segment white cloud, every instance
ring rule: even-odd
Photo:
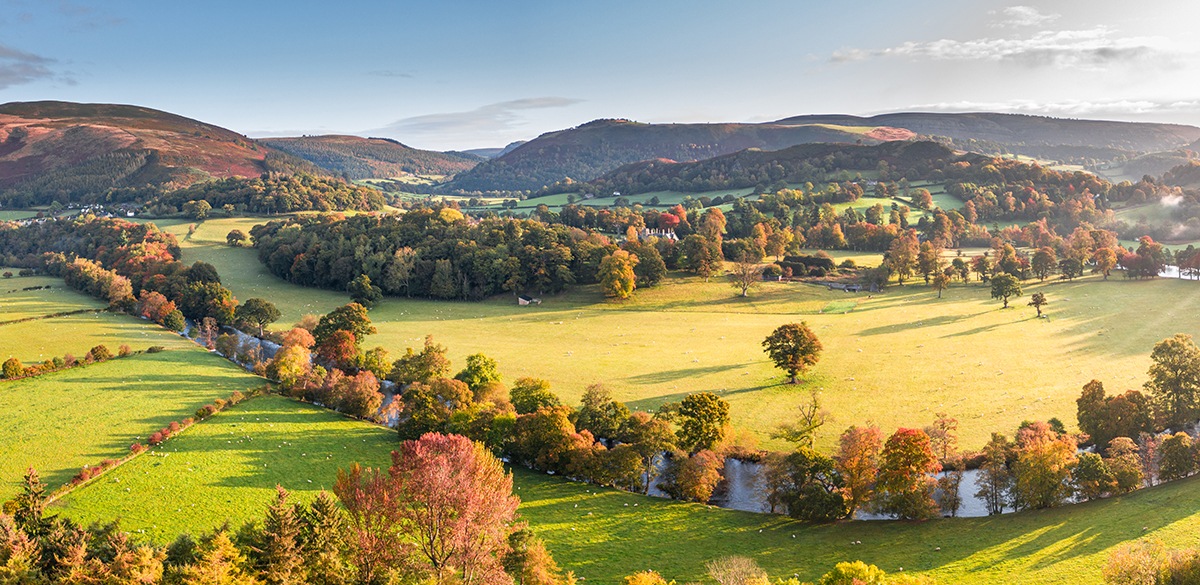
[[[1147,62],[1157,65],[1173,63],[1173,55],[1159,48],[1163,40],[1149,37],[1119,37],[1109,27],[1100,26],[1085,30],[1043,31],[1026,37],[995,38],[983,38],[965,41],[946,39],[931,41],[910,41],[891,48],[867,50],[853,48],[836,51],[831,57],[831,61],[838,63],[868,59],[896,57],[917,60],[1010,62],[1032,67],[1101,69],[1114,63]]]
[[[13,86],[28,83],[42,79],[53,78],[54,74],[50,68],[54,60],[15,49],[4,45],[0,45],[0,90]]]
[[[400,137],[416,135],[483,134],[503,132],[519,126],[524,120],[519,111],[565,107],[579,103],[583,100],[558,97],[536,97],[489,104],[470,111],[430,114],[401,119],[380,129],[366,132],[373,135],[381,134],[393,137]]]
[[[1045,14],[1033,7],[1020,5],[1006,7],[997,11],[990,11],[989,14],[998,18],[990,25],[999,28],[1021,28],[1039,26],[1052,22],[1060,18],[1061,14]]]
[[[996,102],[971,101],[939,102],[912,106],[905,110],[918,111],[962,112],[994,112],[1035,114],[1064,117],[1092,116],[1101,114],[1114,115],[1134,115],[1185,112],[1193,112],[1200,108],[1200,99],[1158,100],[1070,100],[1054,101],[1016,100]]]

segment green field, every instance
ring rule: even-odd
[[[155,345],[171,348],[187,348],[195,346],[192,342],[146,321],[130,316],[104,312],[79,314],[14,323],[0,324],[0,360],[15,357],[27,364],[39,362],[69,353],[80,359],[94,346],[104,343],[114,354],[122,343],[137,351]]]
[[[104,459],[124,457],[133,442],[141,441],[170,422],[188,417],[199,407],[219,397],[227,397],[235,390],[246,390],[260,385],[262,380],[246,373],[227,361],[194,347],[123,358],[26,379],[0,383],[0,436],[5,438],[0,444],[0,502],[13,495],[24,471],[31,466],[37,468],[46,482],[55,488],[64,484],[84,465],[93,465]]]
[[[1149,535],[1175,547],[1197,545],[1200,517],[1194,504],[1200,479],[1181,481],[1120,498],[1040,512],[1029,512],[993,518],[939,520],[917,523],[859,521],[823,526],[807,525],[776,516],[739,512],[652,498],[585,485],[520,470],[515,473],[516,493],[524,500],[519,513],[546,541],[559,562],[590,582],[618,583],[622,576],[648,568],[682,582],[700,579],[705,561],[730,554],[753,556],[773,577],[815,578],[841,560],[860,559],[890,571],[925,572],[945,583],[990,584],[1029,583],[1061,584],[1096,583],[1107,551],[1123,541]],[[259,520],[278,483],[305,500],[331,484],[337,469],[356,461],[372,466],[387,466],[396,436],[390,431],[273,395],[248,401],[186,431],[149,454],[137,458],[61,499],[50,510],[86,523],[121,517],[122,526],[162,543],[182,532],[198,533],[229,521],[235,526],[249,519]]]
[[[103,309],[107,304],[66,287],[62,279],[44,276],[32,277],[18,277],[0,280],[0,323],[4,322],[43,316],[82,309]],[[50,289],[27,291],[22,288],[52,286]],[[0,268],[0,272],[8,269]]]
[[[546,378],[565,400],[577,402],[587,385],[601,381],[633,408],[650,409],[697,391],[714,391],[731,402],[734,425],[753,431],[766,446],[783,447],[768,436],[805,398],[804,388],[817,388],[835,420],[819,436],[820,447],[831,448],[844,427],[873,420],[887,430],[928,425],[939,411],[958,417],[964,447],[979,448],[994,431],[1011,433],[1022,420],[1057,417],[1073,427],[1076,399],[1082,386],[1095,377],[1117,392],[1142,386],[1154,343],[1178,331],[1200,335],[1200,292],[1192,282],[1163,279],[1141,282],[1089,277],[1070,283],[1026,283],[1026,296],[1004,311],[981,283],[954,284],[941,300],[919,281],[875,295],[859,294],[857,307],[849,314],[819,313],[828,303],[846,299],[847,293],[801,284],[765,283],[743,300],[721,278],[705,283],[694,277],[674,276],[658,288],[638,291],[631,302],[617,303],[603,299],[595,287],[578,287],[534,307],[518,307],[510,296],[477,303],[388,298],[370,313],[380,333],[365,340],[366,347],[381,345],[398,355],[430,334],[449,347],[456,366],[477,351],[498,359],[507,382],[524,375]],[[222,236],[236,220],[210,220],[184,247],[184,259],[212,261],[239,299],[262,295],[280,305],[286,325],[305,312],[325,312],[346,300],[340,293],[293,286],[267,274],[249,250],[202,243]],[[785,385],[761,351],[760,342],[777,325],[802,319],[812,325],[825,346],[825,356],[801,387]],[[1050,320],[1037,321],[1024,302],[1035,289],[1048,294]],[[838,262],[849,256],[864,265],[877,264],[878,254],[832,254]]]

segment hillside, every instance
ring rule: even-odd
[[[522,140],[513,142],[503,147],[484,148],[468,149],[462,152],[486,159],[495,158],[501,156],[526,143],[527,141]]]
[[[959,141],[991,142],[1009,147],[1012,152],[1041,157],[1045,147],[1079,147],[1083,157],[1103,156],[1102,148],[1139,153],[1155,152],[1176,149],[1200,139],[1200,128],[1178,124],[1140,123],[1056,118],[1041,116],[995,113],[894,113],[867,117],[844,115],[807,115],[788,118],[773,123],[779,125],[831,124],[854,127],[871,127],[884,126],[904,128],[921,135],[946,137]]]
[[[903,173],[913,170],[916,176],[956,158],[954,151],[943,145],[928,141],[894,141],[871,146],[840,144],[802,144],[774,151],[752,149],[704,160],[684,163],[660,159],[629,164],[584,184],[570,185],[571,189],[585,193],[602,195],[614,192],[630,195],[655,191],[701,192],[719,189],[736,189],[782,182],[788,183],[821,182],[828,180],[839,171],[875,171],[882,162]]]
[[[412,148],[394,140],[383,138],[366,138],[344,135],[327,135],[260,139],[259,142],[310,162],[321,168],[352,180],[375,178],[387,178],[408,175],[452,175],[471,169],[483,159],[472,154],[451,152],[446,153]]]
[[[805,143],[878,143],[882,141],[914,138],[913,132],[894,129],[842,128],[827,124],[800,125],[756,124],[646,124],[623,120],[597,120],[574,128],[545,134],[473,169],[460,175],[442,188],[448,191],[528,190],[538,189],[568,178],[577,181],[591,180],[626,164],[660,158],[681,161],[702,160],[751,148],[774,150]]]
[[[84,104],[51,101],[0,104],[0,203],[26,205],[46,203],[53,198],[67,203],[117,187],[181,187],[212,178],[253,177],[269,170],[289,170],[308,167],[232,131],[173,114],[137,106],[102,104]]]

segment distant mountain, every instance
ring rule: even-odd
[[[494,158],[501,156],[526,143],[528,141],[517,141],[511,143],[504,147],[500,148],[485,148],[469,149],[462,152],[486,159]]]
[[[103,104],[85,104],[48,101],[0,104],[0,202],[43,203],[50,197],[69,202],[85,195],[123,187],[183,187],[211,178],[256,177],[269,170],[312,170],[308,164],[272,150],[236,132],[166,112],[136,106]]]
[[[449,191],[535,190],[568,178],[577,181],[591,180],[626,164],[661,158],[679,161],[702,160],[750,148],[773,150],[804,143],[855,143],[876,144],[884,141],[909,139],[916,136],[912,131],[892,128],[841,127],[829,124],[648,124],[622,120],[597,120],[574,128],[544,134],[460,175],[442,187]]]
[[[771,185],[777,183],[825,182],[839,173],[877,170],[882,161],[902,175],[912,171],[918,176],[926,176],[932,169],[944,167],[947,161],[983,159],[981,155],[972,154],[960,155],[944,145],[930,141],[891,141],[872,146],[820,143],[802,144],[775,151],[751,149],[700,161],[680,162],[659,159],[626,165],[589,182],[569,186],[573,191],[602,196],[617,192],[627,196],[656,191],[700,192]],[[568,190],[568,186],[560,184],[561,190]]]
[[[827,124],[864,127],[888,126],[907,129],[921,135],[946,137],[959,141],[990,142],[1013,147],[1015,153],[1023,149],[1037,150],[1041,147],[1073,147],[1113,149],[1141,153],[1170,150],[1182,147],[1200,139],[1200,128],[1188,125],[1071,119],[1005,113],[894,113],[865,117],[842,115],[806,115],[787,118],[773,123],[781,125]]]
[[[453,175],[470,169],[484,159],[473,154],[452,152],[447,153],[415,149],[394,140],[385,138],[367,138],[343,135],[327,135],[286,138],[264,138],[259,142],[308,161],[327,171],[352,179],[387,178],[408,175]]]

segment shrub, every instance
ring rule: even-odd
[[[134,454],[139,454],[145,451],[146,447],[140,443],[134,443],[130,445],[130,451]]]
[[[239,391],[234,391],[230,397],[228,403],[231,405],[235,405],[241,402],[245,399],[245,395]]]
[[[72,354],[68,353],[63,356],[64,363],[66,367],[74,367],[77,363],[77,358]]]
[[[195,413],[195,417],[197,420],[201,420],[205,419],[214,414],[217,410],[212,404],[206,405],[198,409]]]
[[[0,367],[0,375],[6,379],[14,379],[22,376],[24,372],[24,368],[19,360],[15,357],[11,357],[3,363],[2,367]]]
[[[88,356],[90,356],[93,361],[104,361],[113,357],[111,352],[105,345],[101,344],[94,347],[88,352]]]
[[[228,403],[227,401],[223,399],[218,398],[213,401],[213,406],[215,411],[219,411],[224,410]]]
[[[194,419],[190,417],[183,419],[183,421],[181,421],[182,427],[185,428],[189,427],[194,423]]]
[[[180,423],[172,421],[167,428],[171,434],[177,433],[181,428]]]
[[[773,264],[765,267],[763,271],[763,276],[769,278],[778,278],[782,276],[783,272],[782,268],[777,265]]]
[[[130,346],[126,344],[119,345],[118,354],[121,357],[125,357],[129,356],[132,352]]]
[[[162,346],[151,346],[145,351],[148,353],[157,353],[165,351],[165,348]]]
[[[149,437],[147,442],[152,446],[156,446],[161,444],[165,439],[161,431],[157,431]]]

